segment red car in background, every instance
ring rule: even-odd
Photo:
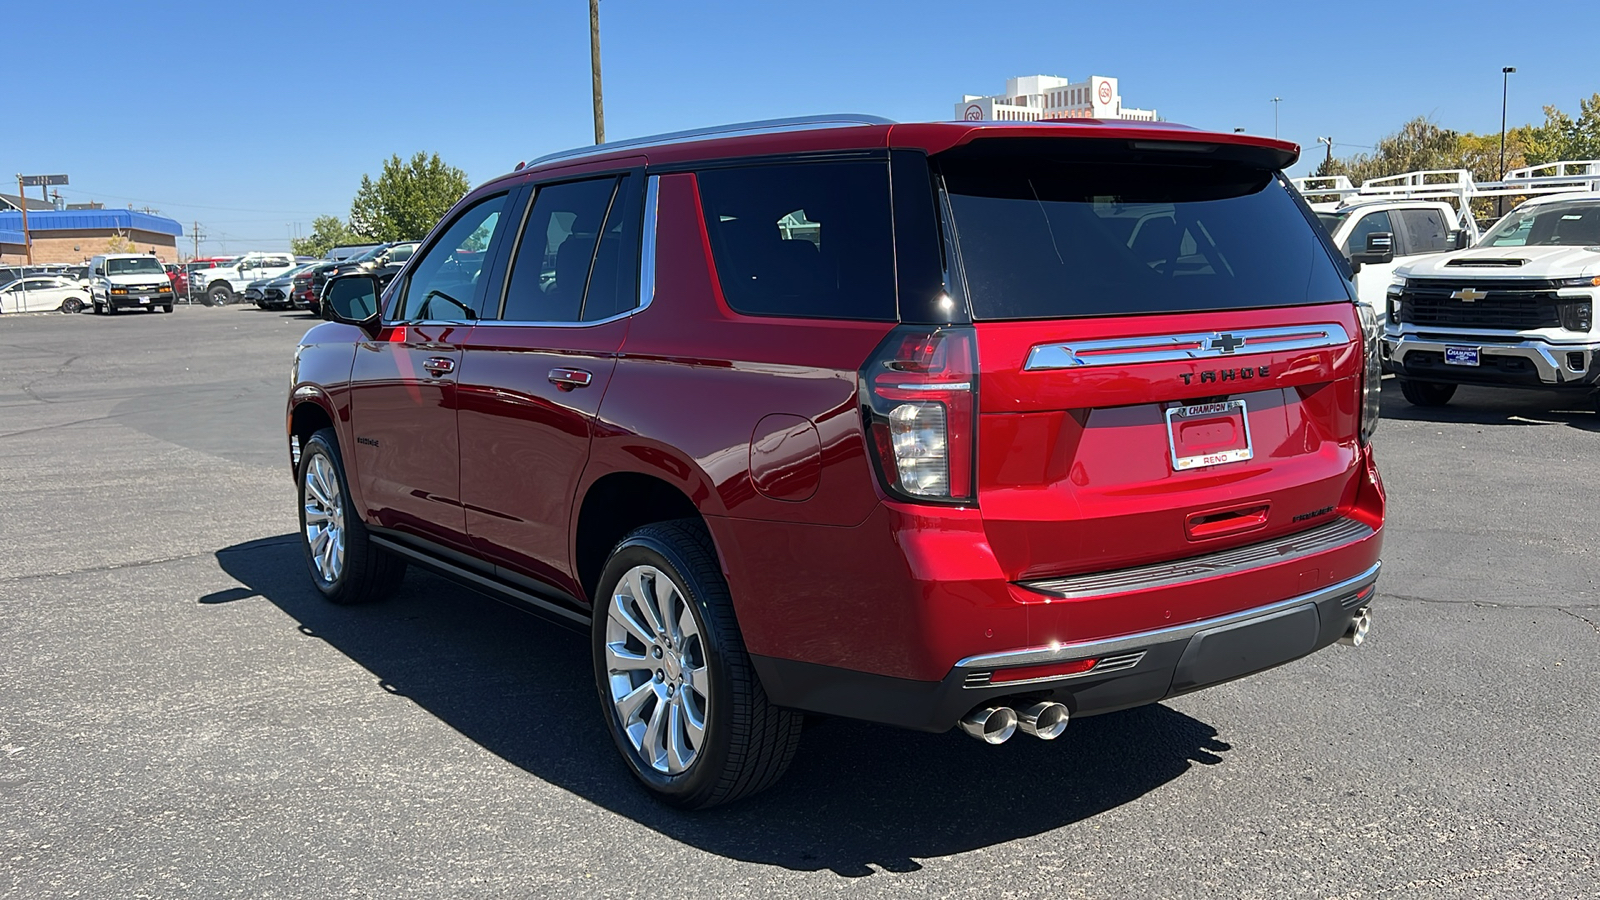
[[[188,297],[188,279],[190,274],[196,270],[213,268],[223,263],[229,262],[238,257],[213,257],[193,259],[180,267],[168,266],[168,277],[172,284],[175,297]]]
[[[308,574],[329,601],[355,604],[389,595],[416,563],[589,632],[599,709],[626,765],[658,797],[688,808],[724,803],[772,785],[796,753],[805,712],[836,715],[1002,743],[1018,732],[1053,739],[1075,718],[1156,702],[1365,638],[1378,572],[1386,503],[1372,448],[1380,377],[1376,316],[1356,302],[1349,266],[1283,174],[1299,154],[1290,142],[1155,123],[1102,121],[897,124],[864,116],[764,122],[606,144],[553,155],[472,191],[446,216],[386,288],[368,272],[331,279],[320,296],[328,319],[307,332],[296,354],[285,420]]]

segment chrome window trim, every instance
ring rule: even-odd
[[[612,323],[640,313],[649,307],[654,299],[655,285],[655,244],[657,232],[658,175],[647,176],[645,203],[641,233],[639,303],[633,308],[604,319],[578,322],[552,321],[509,321],[497,318],[475,320],[468,324],[500,327],[537,328],[586,328]],[[504,292],[510,287],[510,265],[502,282],[502,299],[500,309],[504,310]],[[526,208],[531,212],[533,201],[531,197]]]
[[[553,161],[572,161],[628,149],[638,149],[726,137],[742,137],[840,127],[886,125],[896,124],[895,120],[860,114],[829,114],[764,120],[687,130],[606,143],[552,153],[538,158],[527,164],[521,172]]]
[[[1316,591],[1255,608],[1192,623],[1106,639],[984,654],[965,658],[956,663],[955,670],[982,669],[1061,662],[1090,657],[1101,657],[1148,647],[1152,645],[1188,639],[1202,631],[1268,617],[1305,604],[1317,604],[1332,598],[1344,599],[1358,595],[1376,582],[1382,565],[1381,560],[1359,575]]]
[[[1316,323],[1301,326],[1243,329],[1221,332],[1157,335],[1035,345],[1030,350],[1024,366],[1024,371],[1041,371],[1101,366],[1240,357],[1253,354],[1339,347],[1350,343],[1350,337],[1341,325],[1334,323]],[[1229,350],[1216,346],[1221,341],[1225,347],[1232,342],[1222,341],[1225,335],[1242,341]]]

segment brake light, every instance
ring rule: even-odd
[[[1360,424],[1360,439],[1363,444],[1369,444],[1378,424],[1379,415],[1382,368],[1379,344],[1381,337],[1375,313],[1371,307],[1362,303],[1356,303],[1361,326],[1364,367],[1362,382],[1362,404]]]
[[[972,500],[976,433],[977,396],[976,341],[971,327],[903,327],[895,329],[876,349],[861,373],[864,422],[871,436],[878,470],[888,493],[909,500],[959,502]]]

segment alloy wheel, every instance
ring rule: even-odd
[[[317,452],[309,461],[304,478],[304,535],[317,574],[325,583],[333,584],[343,572],[345,557],[345,535],[343,501],[338,478],[332,463],[326,455]]]
[[[622,731],[643,762],[666,776],[682,774],[695,762],[705,744],[710,695],[705,643],[688,597],[665,571],[643,564],[628,570],[619,581],[608,602],[605,638],[605,661],[611,700]]]

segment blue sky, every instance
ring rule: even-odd
[[[1505,3],[1279,4],[1080,0],[1046,3],[917,2],[601,0],[607,135],[613,139],[732,121],[840,111],[866,112],[904,121],[948,119],[959,95],[1000,93],[1007,77],[1032,74],[1117,76],[1126,105],[1156,108],[1164,118],[1203,127],[1273,134],[1273,96],[1282,96],[1280,134],[1318,155],[1317,135],[1333,135],[1340,155],[1364,149],[1414,115],[1428,115],[1444,127],[1488,133],[1499,129],[1501,66],[1512,65],[1509,123],[1541,122],[1546,103],[1576,113],[1578,99],[1600,89],[1593,5],[1567,1],[1538,3],[1537,21],[1516,26]],[[57,2],[19,4],[5,16],[8,52],[1,68],[12,124],[0,125],[0,172],[69,173],[68,199],[153,207],[210,235],[202,252],[280,249],[318,214],[345,215],[362,173],[375,173],[389,153],[437,152],[478,183],[540,154],[592,141],[586,0],[498,2],[279,3]]]

